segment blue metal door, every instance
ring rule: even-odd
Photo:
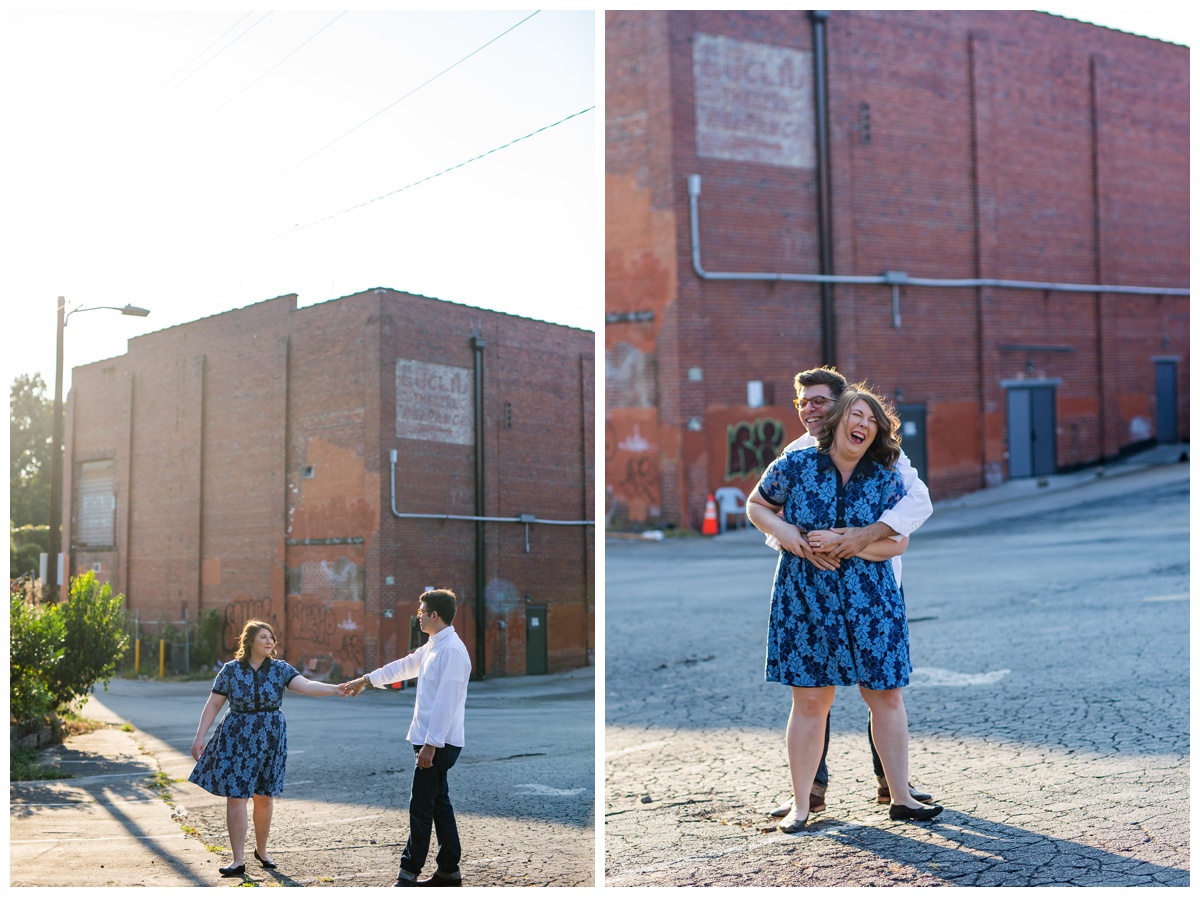
[[[1177,402],[1176,385],[1177,381],[1176,362],[1172,360],[1156,360],[1157,438],[1159,443],[1175,443],[1178,439]]]

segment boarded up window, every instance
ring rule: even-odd
[[[94,547],[111,547],[114,543],[115,500],[114,487],[114,462],[110,460],[83,462],[80,466],[75,492],[77,499],[74,540],[76,544]]]
[[[468,445],[473,444],[472,371],[468,369],[404,359],[397,359],[396,366],[397,420],[396,437]]]

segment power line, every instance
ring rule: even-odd
[[[183,72],[187,70],[196,60],[200,58],[228,34],[235,29],[238,25],[252,14],[252,11],[245,14],[203,50],[194,57],[180,69],[155,89],[154,94],[161,90]]]
[[[250,250],[330,220],[387,198],[456,170],[553,128],[594,109],[594,105],[557,121],[471,158],[372,199],[347,208],[307,224],[295,226],[292,230],[228,254],[232,255],[238,252]]]
[[[256,194],[266,187],[283,177],[390,109],[494,43],[536,15],[541,11],[537,10],[501,33],[399,98],[287,169],[240,198],[238,203]]]
[[[273,11],[268,11],[248,28],[227,44],[220,50],[194,70],[182,80],[164,94],[154,101],[156,103],[160,102],[185,83],[192,77],[232,46],[264,20],[271,15]]]
[[[219,112],[264,78],[342,17],[348,10],[344,10],[336,16],[259,76],[253,81],[216,109],[211,112],[193,126],[193,130],[201,125]]]

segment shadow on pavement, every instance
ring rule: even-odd
[[[948,809],[931,823],[920,824],[921,830],[941,837],[944,843],[906,837],[895,829],[846,823],[832,818],[817,819],[800,837],[826,837],[886,860],[902,862],[955,886],[1050,886],[1157,885],[1188,886],[1190,877],[1189,870],[1156,864],[1098,848],[977,817]],[[1138,830],[1139,841],[1145,839]]]

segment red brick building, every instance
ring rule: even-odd
[[[477,677],[567,670],[594,663],[594,333],[380,288],[302,309],[292,294],[132,339],[126,355],[74,369],[67,415],[63,532],[73,574],[92,568],[122,593],[145,627],[217,610],[223,621],[226,658],[245,618],[260,617],[275,623],[285,657],[296,666],[355,675],[415,648],[413,612],[426,587],[453,588],[461,600],[456,627],[471,652]]]
[[[907,448],[937,500],[999,483],[1095,463],[1149,443],[1189,439],[1189,49],[1184,47],[1033,11],[675,11],[606,13],[606,495],[609,520],[699,526],[707,493],[727,484],[749,491],[778,449],[802,432],[791,404],[791,379],[798,370],[831,362],[853,380],[865,378],[900,406]],[[1081,286],[1149,288],[1147,292],[1077,289]]]

